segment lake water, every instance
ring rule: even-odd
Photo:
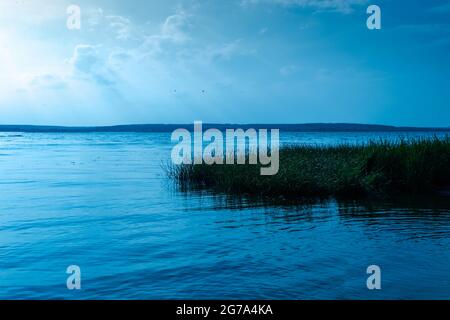
[[[97,133],[79,134],[20,134],[0,133],[0,299],[49,298],[76,299],[328,299],[342,298],[347,299],[450,299],[450,198],[446,196],[370,202],[366,201],[340,202],[331,199],[322,203],[269,205],[217,196],[206,193],[182,193],[168,181],[161,165],[169,160],[171,148],[170,134]],[[360,142],[381,136],[388,139],[415,134],[369,133],[290,133],[281,135],[283,143],[333,144],[340,142]],[[82,273],[82,291],[69,291],[66,286],[66,268],[70,265],[79,265]],[[366,267],[377,264],[381,268],[382,290],[368,291]]]

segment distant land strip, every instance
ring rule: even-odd
[[[211,128],[215,128],[220,130],[241,128],[245,130],[250,128],[259,129],[279,129],[283,132],[408,132],[412,131],[417,132],[450,132],[450,127],[402,127],[383,125],[357,124],[347,123],[320,123],[298,124],[225,124],[203,123],[203,130],[207,130]],[[139,124],[137,125],[96,126],[88,126],[84,127],[80,126],[75,127],[65,126],[16,125],[0,125],[0,132],[42,133],[84,133],[107,132],[127,132],[144,133],[157,132],[162,133],[167,132],[171,132],[179,128],[184,128],[193,132],[193,124]]]

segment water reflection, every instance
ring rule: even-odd
[[[230,210],[234,212],[255,211],[261,212],[274,223],[280,221],[284,224],[296,224],[335,220],[344,226],[351,227],[361,227],[366,228],[373,234],[384,232],[392,232],[407,239],[446,238],[450,237],[450,197],[440,195],[426,196],[400,197],[389,199],[361,199],[355,200],[327,198],[323,199],[314,198],[290,199],[265,199],[254,197],[219,194],[203,190],[191,191],[182,193],[187,197],[196,201],[197,205],[194,209],[203,211],[218,210]]]

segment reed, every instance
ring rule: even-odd
[[[339,196],[351,197],[373,195],[416,194],[431,193],[440,188],[450,187],[450,137],[434,138],[407,140],[399,140],[394,142],[382,141],[371,141],[362,145],[314,146],[285,146],[280,151],[280,170],[276,176],[260,176],[259,165],[191,165],[169,166],[167,172],[184,190],[205,189],[230,194],[244,194],[273,197],[279,196],[292,197],[316,197]]]

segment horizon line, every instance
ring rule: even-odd
[[[450,132],[450,126],[446,127],[427,127],[405,126],[399,126],[375,124],[351,123],[253,123],[242,124],[234,123],[202,123],[202,127],[206,130],[216,128],[221,130],[230,129],[268,129],[289,132],[390,132],[405,132],[409,131],[422,132],[430,131],[435,132]],[[107,132],[114,132],[157,133],[170,132],[179,129],[185,129],[189,131],[193,131],[195,122],[191,123],[180,123],[134,124],[105,125],[101,126],[69,126],[47,125],[4,125],[0,124],[0,132],[40,133],[84,133]]]
[[[374,123],[352,122],[289,122],[291,123],[283,122],[203,122],[199,120],[198,121],[188,122],[176,122],[170,123],[166,122],[154,123],[138,123],[116,124],[86,125],[69,125],[47,124],[0,124],[0,127],[42,127],[65,128],[108,128],[128,126],[161,126],[192,125],[196,122],[202,122],[203,125],[217,125],[221,126],[230,125],[234,126],[238,125],[245,126],[254,125],[258,126],[265,125],[295,126],[304,125],[348,125],[371,126],[385,127],[402,128],[422,128],[426,129],[429,128],[436,129],[440,128],[445,129],[450,128],[450,125],[446,126],[437,126],[415,125],[398,125]]]

